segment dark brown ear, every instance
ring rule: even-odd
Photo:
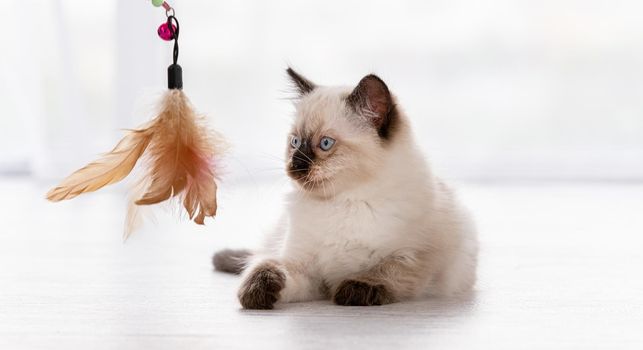
[[[304,95],[309,93],[315,89],[316,85],[304,77],[299,74],[290,67],[288,67],[286,71],[290,78],[300,95]]]
[[[377,130],[380,137],[388,139],[396,117],[396,112],[391,95],[387,86],[378,76],[370,74],[363,78],[347,99],[348,103],[353,107],[355,111],[367,118],[370,122]]]

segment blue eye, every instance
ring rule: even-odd
[[[329,137],[323,137],[320,142],[320,147],[323,151],[327,151],[331,149],[335,143],[336,142],[333,138]]]
[[[301,140],[296,136],[292,136],[290,143],[293,148],[297,149],[299,148],[301,144]]]

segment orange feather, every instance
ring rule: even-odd
[[[99,159],[76,171],[47,193],[47,200],[58,201],[73,198],[83,193],[95,191],[107,185],[120,181],[130,173],[139,159],[143,156],[145,166],[142,174],[146,180],[139,184],[137,191],[133,194],[135,198],[128,209],[125,232],[126,237],[134,229],[138,220],[138,206],[156,204],[174,197],[179,197],[190,219],[199,224],[204,224],[205,217],[215,217],[217,207],[216,194],[217,188],[214,164],[217,139],[206,130],[202,122],[202,118],[195,113],[188,99],[182,91],[174,89],[165,93],[159,115],[140,129],[130,131],[116,146],[113,150]]]
[[[175,196],[181,195],[183,199],[183,204],[190,218],[199,224],[203,224],[205,216],[214,216],[216,212],[216,193],[217,187],[213,168],[215,141],[206,131],[195,113],[186,96],[179,90],[170,90],[165,97],[161,112],[154,122],[153,127],[153,138],[148,151],[148,160],[150,164],[149,176],[152,181],[142,197],[135,202],[139,206],[159,203]]]
[[[76,171],[66,178],[57,186],[49,191],[46,196],[48,200],[56,202],[63,200],[71,199],[83,193],[92,192],[97,190],[107,185],[115,183],[126,177],[131,171],[136,163],[150,143],[152,136],[149,129],[132,130],[122,139],[118,143],[113,150],[99,159]]]

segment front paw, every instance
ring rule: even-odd
[[[279,298],[279,294],[285,285],[285,274],[280,270],[275,262],[268,261],[260,264],[251,272],[243,283],[239,291],[238,296],[240,302],[243,308],[248,309],[272,309]]]
[[[355,280],[344,280],[339,286],[333,298],[334,302],[339,305],[350,306],[363,306],[380,305],[392,303],[393,299],[392,295],[386,286],[382,284],[377,284]]]

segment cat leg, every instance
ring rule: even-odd
[[[316,300],[327,298],[328,291],[319,274],[313,274],[311,271],[311,264],[307,263],[291,261],[286,261],[284,265],[286,272],[286,285],[282,292],[280,301],[285,302],[298,302]]]
[[[244,309],[272,309],[277,301],[286,302],[291,302],[313,300],[322,298],[322,289],[319,284],[314,280],[301,263],[281,261],[274,259],[267,259],[257,263],[247,270],[249,271],[245,276],[238,294],[239,300]]]
[[[333,300],[337,305],[354,306],[384,305],[417,296],[428,278],[425,261],[420,254],[406,253],[392,255],[384,258],[378,264],[366,271],[355,274],[339,283],[335,289]]]

